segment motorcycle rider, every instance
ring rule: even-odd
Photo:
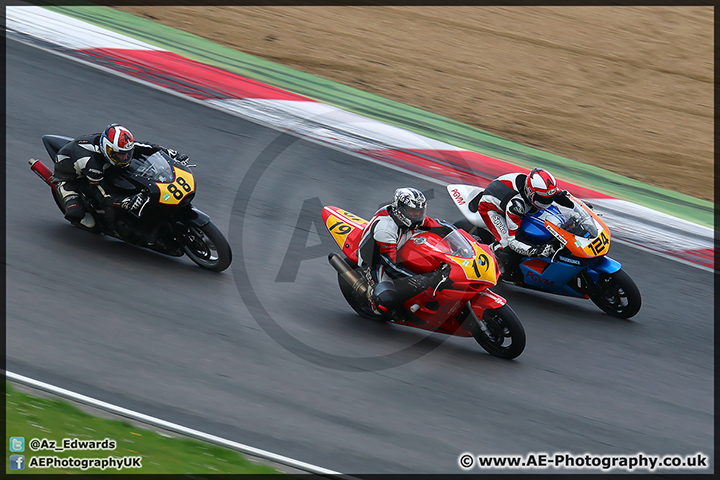
[[[496,241],[493,248],[503,269],[503,279],[512,282],[522,281],[518,265],[523,256],[550,256],[556,250],[552,243],[537,245],[526,243],[516,237],[524,215],[548,208],[554,202],[566,207],[573,208],[573,202],[567,196],[568,192],[558,188],[556,179],[551,173],[541,168],[535,168],[529,173],[511,173],[502,175],[490,182],[484,191],[471,200],[468,205],[469,209],[480,214],[487,228],[492,234]]]
[[[407,187],[397,189],[394,194],[392,203],[382,207],[375,214],[364,229],[357,252],[359,266],[369,266],[370,282],[374,288],[371,298],[374,312],[392,315],[392,310],[401,306],[405,301],[431,286],[448,281],[450,265],[444,264],[434,272],[423,274],[416,274],[397,263],[397,251],[408,241],[417,230],[431,231],[442,236],[446,235],[456,227],[426,216],[426,199],[423,193],[415,188]]]
[[[57,153],[57,161],[54,166],[53,178],[58,182],[57,186],[65,207],[65,219],[91,229],[97,224],[92,214],[86,212],[81,194],[94,198],[100,202],[110,223],[114,224],[124,238],[129,236],[129,227],[121,220],[116,220],[115,209],[124,209],[139,218],[149,199],[143,192],[130,196],[115,194],[112,187],[103,183],[107,174],[112,173],[113,169],[122,169],[127,167],[133,158],[138,158],[143,155],[150,155],[160,150],[164,151],[179,162],[187,162],[188,156],[155,144],[136,142],[131,132],[123,126],[114,123],[107,126],[103,132],[82,136],[63,146]]]

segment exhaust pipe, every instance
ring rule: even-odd
[[[340,275],[352,288],[356,292],[362,296],[367,296],[369,291],[369,287],[365,279],[349,266],[341,256],[335,253],[329,253],[328,258],[329,262]]]
[[[45,183],[54,188],[55,188],[55,184],[52,181],[52,173],[40,160],[31,158],[28,162],[29,162],[31,170],[35,172]]]

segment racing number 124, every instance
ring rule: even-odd
[[[603,231],[600,236],[596,239],[589,245],[594,254],[597,255],[604,251],[609,242],[605,234],[605,231]]]

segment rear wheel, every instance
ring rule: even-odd
[[[188,226],[187,244],[183,246],[183,250],[191,260],[201,267],[214,271],[220,272],[228,268],[231,263],[232,257],[232,253],[229,245],[223,234],[220,231],[211,221],[201,227],[192,225]]]
[[[381,316],[373,311],[370,304],[367,299],[363,297],[353,290],[351,285],[338,273],[338,283],[343,296],[347,302],[356,313],[362,317],[380,322],[384,322],[386,320]],[[354,269],[359,275],[363,276],[362,269],[358,267]]]
[[[630,318],[639,312],[642,303],[640,293],[638,288],[634,282],[626,272],[621,269],[611,274],[601,274],[597,285],[589,289],[588,294],[593,302],[602,310],[606,313],[621,318]]]
[[[485,309],[479,325],[473,319],[469,329],[477,342],[491,355],[506,359],[513,359],[517,357],[524,351],[526,340],[524,329],[518,317],[509,305],[506,304],[496,309]]]
[[[63,216],[66,212],[65,206],[61,196],[57,190],[56,188],[52,188],[51,190],[53,198],[56,204],[60,210],[63,214]]]

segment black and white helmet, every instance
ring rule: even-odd
[[[427,201],[423,193],[415,188],[406,187],[400,188],[395,191],[390,211],[391,216],[397,224],[408,228],[415,228],[423,223],[425,218]]]

